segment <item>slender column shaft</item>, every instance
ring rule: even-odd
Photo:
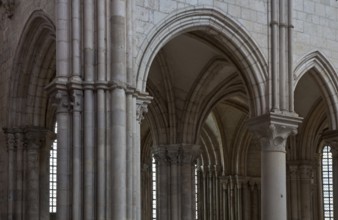
[[[250,207],[250,200],[251,200],[250,196],[250,192],[249,187],[247,182],[246,181],[243,185],[243,220],[251,220],[251,217],[250,212],[251,214]]]
[[[113,174],[112,172],[111,165],[112,152],[111,150],[112,142],[110,134],[112,133],[112,117],[111,106],[112,106],[111,102],[113,101],[111,97],[111,93],[110,92],[106,92],[106,113],[107,111],[106,118],[106,132],[105,139],[107,147],[106,148],[106,191],[105,195],[106,197],[106,218],[108,219],[112,219],[111,205],[113,200],[112,199],[112,194],[113,196],[112,189],[112,180],[111,175]],[[109,76],[108,74],[107,77]]]
[[[286,79],[288,75],[286,71],[288,70],[286,67],[286,31],[287,25],[286,27],[285,11],[286,13],[285,6],[285,0],[279,0],[279,18],[280,22],[279,29],[279,79],[280,86],[279,84],[280,99],[281,97],[280,106],[281,110],[288,110],[286,109],[290,106],[285,106],[285,103],[289,102],[288,101],[288,99],[286,99],[287,94],[286,93],[288,90],[287,85],[288,81],[286,81]]]
[[[140,136],[141,132],[141,128],[140,125],[142,118],[137,118],[135,113],[137,108],[136,99],[137,98],[133,98],[132,103],[132,108],[134,113],[130,115],[132,115],[133,126],[134,136],[134,140],[133,147],[134,145],[133,158],[133,162],[134,160],[133,166],[134,180],[133,184],[134,192],[134,196],[133,200],[135,204],[134,219],[136,220],[140,220],[141,218],[141,146],[140,142],[141,138]]]
[[[303,220],[307,220],[312,218],[313,213],[311,208],[311,204],[312,198],[311,199],[312,193],[311,181],[312,179],[312,166],[310,165],[301,165],[300,167],[301,187],[301,199],[302,197],[301,205],[302,203],[301,210],[301,219]]]
[[[112,193],[111,195],[112,219],[127,219],[127,196],[126,187],[127,183],[126,180],[127,176],[126,155],[127,151],[126,146],[126,95],[124,89],[117,88],[112,91],[111,104],[112,116],[111,145],[111,173],[111,185]]]
[[[299,173],[298,169],[298,165],[291,165],[289,166],[290,180],[290,193],[291,199],[290,197],[291,205],[291,211],[290,209],[291,215],[291,220],[297,220],[299,219],[298,200],[298,191],[299,193],[298,187]]]
[[[94,180],[95,176],[95,153],[94,146],[95,142],[94,129],[95,124],[94,119],[94,94],[90,87],[84,89],[84,202],[84,210],[83,214],[84,220],[93,220],[95,217],[95,184]],[[85,81],[90,85],[94,80],[94,61],[95,57],[94,52],[94,24],[95,20],[94,13],[95,5],[93,0],[84,0],[84,61],[84,65]]]
[[[271,48],[272,76],[272,80],[271,78],[272,84],[271,90],[272,94],[272,108],[275,109],[279,109],[279,92],[278,94],[279,88],[279,79],[278,72],[279,74],[278,62],[278,41],[279,43],[278,34],[278,24],[279,26],[278,19],[278,7],[277,0],[272,0],[271,3]]]
[[[204,166],[203,179],[203,208],[204,206],[203,211],[203,219],[207,219],[207,203],[208,205],[207,201],[208,197],[207,196],[207,171],[205,167]]]
[[[71,215],[73,220],[82,220],[83,218],[82,214],[83,204],[83,186],[82,182],[83,174],[82,176],[83,170],[82,168],[83,164],[83,141],[82,137],[83,133],[82,111],[83,107],[82,103],[82,99],[83,93],[78,89],[74,89],[72,92],[73,103],[72,126],[72,167],[72,211]],[[81,34],[81,5],[80,0],[73,0],[71,9],[72,23],[72,79],[74,83],[81,83],[82,78],[81,69],[81,41],[82,43]]]
[[[262,153],[262,208],[262,214],[263,220],[286,220],[286,176],[285,163],[286,161],[285,156],[285,152],[269,151],[263,150]]]
[[[106,154],[107,156],[106,147],[106,138],[105,136],[109,133],[106,133],[106,95],[105,91],[100,87],[97,92],[97,128],[98,126],[97,137],[98,150],[97,165],[98,163],[97,170],[98,175],[97,182],[97,219],[102,220],[106,219],[106,203],[107,205],[106,196],[106,165],[107,161]],[[97,11],[98,9],[97,17],[98,23],[97,32],[98,52],[98,82],[105,82],[107,78],[106,63],[106,53],[107,49],[106,38],[106,2],[108,1],[102,0],[97,0]]]
[[[15,161],[14,157],[15,153],[15,138],[14,134],[5,130],[7,140],[8,158],[8,212],[8,220],[13,220],[14,209],[15,205],[14,200],[15,180]]]
[[[29,147],[27,151],[27,165],[26,163],[28,181],[27,194],[27,200],[29,201],[27,204],[27,218],[30,220],[34,220],[39,219],[39,186],[39,157],[38,146],[34,146],[34,149],[33,147]]]
[[[255,183],[253,183],[252,186],[252,220],[258,220],[259,218],[259,193],[257,187]]]
[[[56,73],[56,77],[67,77],[69,73],[69,50],[70,52],[69,45],[70,41],[69,36],[70,36],[69,31],[70,22],[69,21],[69,9],[71,8],[68,0],[57,0],[56,3],[56,67],[57,71]]]
[[[72,177],[73,183],[72,212],[72,216],[73,220],[83,220],[82,213],[82,203],[83,199],[82,190],[83,189],[82,182],[82,167],[83,163],[82,158],[83,154],[82,141],[82,114],[81,116],[82,108],[82,92],[78,90],[73,92],[73,128],[72,132],[73,148],[72,163],[73,167],[73,175]]]
[[[293,28],[294,30],[293,21],[293,1],[295,0],[288,0],[288,64],[289,90],[289,110],[290,112],[294,112],[294,98],[293,94],[292,96],[294,87],[290,85],[293,85],[294,81],[292,75],[293,77]]]
[[[81,51],[81,20],[80,22],[81,16],[80,18],[81,14],[80,0],[72,0],[72,51],[72,77],[76,79],[77,78],[78,80],[81,76],[81,55],[80,57]]]
[[[106,147],[106,131],[106,94],[103,89],[99,88],[97,92],[97,100],[98,106],[97,113],[98,133],[97,131],[98,155],[98,165],[97,169],[98,177],[98,194],[97,215],[99,220],[103,220],[106,219],[106,205],[107,203],[105,195],[106,195],[106,165],[107,161],[106,154],[107,156]],[[98,46],[98,82],[104,82],[107,80],[106,61],[106,56],[107,46],[105,38],[106,38],[106,0],[98,0],[97,2],[98,32],[97,36]]]
[[[67,93],[60,91],[57,95],[60,101],[58,106],[57,115],[58,128],[57,129],[58,152],[57,163],[57,197],[57,220],[66,220],[70,219],[70,196],[71,192],[70,180],[70,144],[69,136],[70,128],[70,117],[68,112],[69,102]]]
[[[24,176],[24,139],[22,130],[20,128],[20,131],[16,132],[15,136],[16,140],[17,153],[17,157],[16,178],[16,184],[17,182],[16,189],[16,215],[18,219],[22,219],[23,213],[23,202],[24,184],[23,186]],[[48,191],[47,193],[47,197],[49,195]]]
[[[134,157],[134,152],[136,149],[135,145],[134,147],[133,132],[133,115],[137,113],[133,110],[133,99],[132,94],[129,93],[127,96],[127,143],[126,141],[127,147],[127,200],[127,209],[130,211],[127,211],[127,219],[134,219],[135,214],[134,211],[134,201],[136,189],[134,189],[133,185],[135,177],[134,174],[134,168],[135,164]]]
[[[156,173],[158,181],[158,201],[160,205],[158,207],[158,213],[159,219],[164,220],[168,220],[170,219],[170,215],[169,210],[171,210],[166,207],[170,207],[170,200],[169,193],[170,185],[168,181],[170,178],[170,169],[168,161],[166,155],[161,152],[161,153],[154,152],[154,155],[156,159],[157,169],[157,173]]]
[[[110,20],[111,24],[111,28],[110,32],[111,36],[111,71],[112,75],[111,80],[119,82],[125,83],[127,78],[126,69],[126,4],[125,0],[115,0],[111,2],[111,16]]]
[[[97,174],[98,172],[97,183],[98,187],[97,188],[97,216],[98,220],[106,220],[106,201],[105,197],[106,185],[106,162],[107,164],[106,155],[106,148],[105,135],[106,135],[105,131],[106,127],[105,106],[105,91],[101,90],[97,90],[97,104],[98,102],[97,109],[97,145],[98,143],[97,149],[98,153],[97,154]]]
[[[45,130],[40,132],[41,137],[42,135],[41,139],[43,139],[42,145],[40,147],[39,154],[40,160],[38,165],[39,167],[39,186],[40,184],[39,191],[39,202],[40,200],[39,207],[40,211],[39,216],[39,220],[49,220],[50,218],[49,205],[49,184],[50,180],[49,169],[49,164],[50,152],[52,144],[55,138],[56,138],[53,132]]]

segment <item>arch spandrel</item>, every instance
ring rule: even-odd
[[[155,27],[150,33],[141,47],[139,55],[136,59],[137,73],[137,89],[141,91],[145,91],[149,71],[152,63],[155,57],[163,46],[175,37],[181,34],[192,31],[202,31],[208,33],[219,43],[218,46],[232,55],[231,59],[237,66],[241,72],[250,97],[251,116],[257,116],[266,113],[268,109],[267,96],[267,62],[257,45],[243,28],[238,24],[221,12],[214,9],[206,8],[194,8],[177,12],[168,18],[162,23]]]

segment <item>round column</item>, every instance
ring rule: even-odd
[[[249,120],[249,126],[259,139],[262,148],[261,157],[262,168],[261,185],[261,220],[287,220],[286,177],[286,153],[285,146],[288,136],[292,133],[296,133],[297,125],[301,122],[300,118],[293,117],[272,113]]]

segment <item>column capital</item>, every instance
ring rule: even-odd
[[[198,145],[180,144],[176,144],[178,145],[162,145],[154,147],[153,152],[155,157],[158,162],[163,162],[171,164],[176,164],[180,165],[185,164],[192,164],[197,158],[200,154],[200,146]]]
[[[71,104],[73,108],[73,111],[76,112],[81,112],[83,107],[83,91],[78,89],[74,89],[72,92],[71,97]]]
[[[7,128],[3,128],[6,138],[7,146],[7,150],[11,150],[12,151],[16,149],[15,133],[15,129]]]
[[[248,121],[248,125],[250,130],[257,136],[261,144],[263,151],[274,151],[285,152],[285,147],[286,141],[289,135],[293,134],[294,136],[297,132],[298,124],[302,123],[302,118],[296,116],[272,113],[268,113],[268,114],[253,118]]]
[[[144,119],[144,113],[145,115],[148,111],[148,105],[151,103],[152,97],[146,94],[139,94],[135,97],[137,98],[136,103],[136,118],[139,123]]]
[[[32,126],[34,127],[25,127],[24,130],[25,143],[28,150],[39,150],[48,146],[51,146],[51,142],[55,139],[55,134],[51,131],[45,128],[40,127],[36,127]]]

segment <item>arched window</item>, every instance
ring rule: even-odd
[[[333,181],[332,162],[332,158],[331,147],[329,146],[325,146],[322,151],[322,184],[323,190],[322,188],[323,194],[323,204],[324,216],[324,220],[332,220],[334,219],[333,212]]]
[[[55,139],[52,145],[52,148],[50,152],[49,175],[49,212],[52,213],[56,213],[57,196],[57,139]],[[55,124],[54,132],[57,133],[57,124]]]
[[[157,219],[157,178],[156,161],[154,155],[152,157],[152,190],[152,219],[155,220]]]

